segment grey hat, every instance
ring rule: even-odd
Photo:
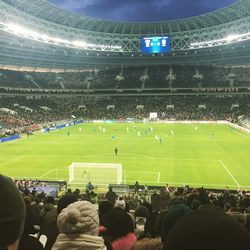
[[[75,233],[91,235],[97,236],[99,231],[99,219],[97,210],[95,206],[91,203],[87,201],[78,201],[76,202],[71,204],[64,208],[58,216],[57,221],[58,228],[60,232],[60,233],[69,234]]]

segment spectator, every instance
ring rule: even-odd
[[[115,202],[117,198],[117,194],[113,191],[112,187],[109,187],[109,191],[106,193],[105,197],[112,206],[116,205],[115,204]]]
[[[1,202],[0,211],[0,247],[3,249],[14,250],[18,249],[19,240],[23,232],[26,212],[24,201],[14,183],[11,179],[5,176],[0,175],[0,198]]]
[[[45,198],[45,203],[40,212],[40,221],[41,227],[45,226],[52,223],[56,221],[57,215],[57,208],[55,206],[55,202],[54,197],[53,197],[50,196]]]
[[[188,214],[180,219],[171,230],[166,238],[163,250],[194,250],[198,249],[209,250],[218,250],[225,249],[229,250],[242,249],[250,249],[250,235],[248,231],[232,218],[219,209],[211,208],[207,208],[194,211]]]
[[[104,240],[98,236],[99,222],[98,214],[95,206],[87,201],[78,201],[71,204],[61,211],[58,217],[57,222],[60,234],[59,234],[55,243],[52,249],[54,250],[67,249],[71,249],[98,250],[105,249]]]
[[[42,244],[34,235],[40,231],[39,223],[35,217],[31,207],[29,203],[26,201],[26,214],[24,231],[21,237],[18,250],[28,250],[26,249],[33,250],[42,250],[44,249]],[[27,199],[25,196],[26,200],[28,200]]]
[[[79,200],[81,196],[80,193],[80,189],[77,188],[73,193],[73,196],[77,199],[75,200]]]
[[[195,199],[194,199],[191,204],[191,208],[194,210],[200,209],[199,208],[201,204],[199,200]]]
[[[147,208],[143,206],[139,206],[135,211],[134,214],[136,225],[136,231],[137,239],[141,239],[146,237],[150,237],[150,236],[145,230],[145,226],[149,217],[150,214],[148,209]]]
[[[57,214],[61,214],[60,213],[62,210],[63,209],[67,207],[68,205],[77,201],[75,197],[71,194],[69,194],[67,193],[66,195],[62,196],[58,202],[57,209]]]
[[[155,189],[152,195],[151,194],[151,199],[152,207],[153,211],[158,212],[160,211],[160,197],[156,190]]]
[[[90,193],[91,192],[94,190],[94,185],[89,181],[87,185],[86,186],[86,191],[87,189]]]
[[[120,209],[125,210],[126,206],[125,199],[124,201],[123,197],[119,197],[117,201],[116,199],[115,206],[113,207]]]
[[[156,237],[157,236],[156,231],[156,227],[155,227],[158,215],[159,215],[158,212],[156,212],[152,211],[152,206],[151,204],[147,202],[143,202],[142,205],[143,206],[147,208],[149,212],[149,217],[147,219],[145,226],[145,232],[146,232],[153,237]]]
[[[182,200],[178,199],[176,199],[171,205],[167,211],[167,212],[163,220],[161,235],[161,239],[163,244],[165,242],[163,241],[167,238],[166,237],[173,227],[183,216],[191,211],[191,209],[187,206],[186,206]]]
[[[99,216],[100,224],[102,223],[102,219],[104,215],[111,211],[113,208],[113,206],[107,201],[102,201],[101,203],[100,201],[98,212],[99,210]]]
[[[169,195],[162,187],[160,190],[159,198],[160,206],[160,210],[165,210],[167,207],[169,199]]]
[[[224,210],[225,212],[229,212],[230,211],[232,207],[230,203],[226,203],[224,206]]]
[[[134,233],[134,225],[131,216],[121,209],[117,209],[115,208],[104,216],[102,226],[102,231],[101,233],[105,240],[105,244],[106,244],[108,250],[130,250],[134,245],[136,241],[136,237]]]
[[[51,220],[43,226],[41,231],[41,235],[45,236],[47,240],[45,244],[45,250],[51,250],[52,247],[55,242],[57,237],[59,233],[56,220]],[[71,194],[66,194],[65,196],[61,197],[62,198],[58,201],[57,208],[57,215],[61,213],[60,212],[70,204],[76,202],[76,201],[75,197]]]
[[[138,181],[136,181],[134,187],[134,191],[136,195],[137,193],[138,195],[140,186],[138,182]]]

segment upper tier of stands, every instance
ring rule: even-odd
[[[9,87],[31,88],[54,89],[98,89],[131,88],[166,88],[170,87],[175,88],[211,87],[248,86],[250,85],[250,72],[249,68],[236,68],[232,69],[228,68],[224,68],[199,66],[168,66],[131,67],[127,67],[114,69],[109,69],[98,71],[95,70],[87,72],[55,73],[20,72],[5,70],[0,70],[0,86]]]

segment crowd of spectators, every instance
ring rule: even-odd
[[[112,69],[97,70],[81,72],[73,72],[57,73],[47,72],[41,73],[37,72],[18,72],[6,70],[0,70],[0,86],[9,87],[31,88],[54,89],[98,89],[131,88],[170,88],[207,87],[222,87],[245,86],[249,86],[249,68],[240,67],[236,68],[232,68],[205,66],[179,66],[157,65],[159,66],[135,67],[125,67]]]
[[[12,96],[14,97],[4,97],[0,98],[0,108],[6,108],[15,112],[12,114],[1,111],[0,124],[4,127],[10,129],[14,129],[31,125],[36,124],[46,125],[58,121],[71,119],[73,117],[82,118],[86,120],[99,119],[111,119],[124,120],[128,118],[141,119],[148,118],[150,112],[157,112],[160,119],[175,120],[232,120],[242,115],[249,116],[250,102],[248,96],[231,96],[227,97],[219,96],[190,96],[148,97],[127,97],[93,98],[75,97],[61,98],[51,97],[31,98]]]
[[[90,195],[77,189],[73,192],[69,189],[63,196],[56,199],[49,196],[40,196],[36,193],[27,193],[19,187],[34,185],[29,181],[24,181],[21,185],[4,176],[0,175],[0,197],[4,202],[0,208],[0,243],[1,249],[21,250],[60,249],[87,249],[128,250],[161,249],[165,250],[200,249],[208,250],[235,249],[250,249],[250,194],[242,190],[237,191],[231,191],[227,188],[221,192],[210,191],[203,188],[191,188],[187,186],[179,188],[172,188],[167,185],[159,190],[155,190],[152,195],[137,193],[118,195],[110,188],[106,194],[93,199],[94,195]]]

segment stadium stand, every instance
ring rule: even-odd
[[[112,89],[116,88],[127,89],[142,88],[142,76],[144,76],[146,70],[147,77],[144,88],[183,88],[206,87],[245,87],[250,85],[249,78],[249,70],[244,67],[230,68],[230,67],[186,66],[172,65],[174,66],[159,66],[137,67],[122,67],[122,69],[107,69],[105,70],[74,73],[47,73],[23,72],[4,70],[0,70],[0,86],[5,87],[55,89]],[[116,77],[120,75],[122,71],[122,78]],[[173,81],[170,76],[174,76]],[[169,72],[171,68],[171,75]]]
[[[206,233],[202,237],[207,237],[207,233],[216,235],[217,229],[222,228],[227,235],[235,232],[234,236],[229,240],[223,233],[209,241],[209,247],[214,246],[214,249],[220,249],[222,244],[226,245],[228,250],[237,245],[246,250],[249,244],[250,217],[249,213],[250,203],[250,194],[244,191],[230,191],[227,187],[222,191],[215,191],[202,188],[194,189],[187,186],[180,188],[173,188],[168,185],[164,188],[159,189],[147,194],[142,191],[136,194],[132,191],[128,194],[118,197],[114,205],[105,200],[105,196],[95,194],[93,190],[89,193],[78,190],[73,191],[69,190],[60,198],[55,199],[43,193],[26,191],[30,188],[35,188],[38,182],[24,181],[15,183],[22,195],[26,205],[26,218],[25,229],[21,241],[20,250],[35,243],[39,249],[65,249],[65,246],[86,247],[90,249],[104,249],[104,241],[107,249],[121,249],[124,243],[131,249],[146,249],[140,246],[145,241],[160,249],[162,243],[165,249],[169,249],[168,243],[172,248],[180,246],[192,249],[191,242],[180,243],[175,237],[185,232],[184,227],[192,227],[199,231],[196,221],[204,220]],[[42,243],[36,242],[34,236],[27,236],[27,233],[36,234]],[[71,241],[67,240],[73,232],[78,233]],[[185,224],[185,220],[189,220],[190,215],[194,224]],[[193,244],[205,244],[203,238]],[[99,202],[99,218],[95,206]],[[183,223],[182,228],[183,232],[178,227],[179,223]],[[0,226],[2,231],[4,225],[1,221]],[[10,200],[13,193],[8,193]],[[3,237],[0,244],[4,244]],[[138,243],[134,244],[137,237]],[[198,220],[197,216],[202,216]],[[98,234],[104,238],[99,238]],[[84,219],[89,216],[88,220]]]
[[[85,97],[73,98],[69,97],[65,98],[60,98],[48,96],[37,99],[36,98],[16,97],[2,97],[0,100],[0,107],[9,109],[16,112],[11,114],[1,111],[0,123],[7,129],[14,129],[28,126],[38,124],[45,126],[51,123],[62,120],[70,120],[72,115],[86,120],[99,119],[109,119],[124,120],[128,118],[132,118],[141,120],[147,117],[152,110],[160,114],[160,119],[175,120],[226,120],[231,121],[242,115],[249,117],[249,96],[240,96],[231,94],[231,96],[225,96],[221,95],[215,96],[185,96],[155,97],[147,97],[137,96],[136,98],[132,97],[91,98],[83,98]],[[136,109],[137,105],[143,105],[143,110]],[[115,109],[107,109],[108,105],[113,105]],[[48,109],[41,109],[45,103]],[[20,108],[27,107],[32,110]],[[167,108],[168,104],[172,108]],[[198,106],[203,104],[202,108]],[[85,107],[83,109],[78,107]]]

